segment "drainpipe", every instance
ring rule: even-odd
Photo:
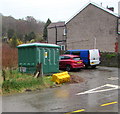
[[[116,42],[118,42],[118,51],[120,54],[120,15],[117,20],[117,26],[116,30],[117,28],[116,38]]]
[[[94,49],[96,49],[96,37],[94,37]]]

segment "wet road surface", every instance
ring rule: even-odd
[[[118,82],[119,78],[118,77],[118,68],[106,67],[97,67],[97,69],[82,69],[81,71],[77,72],[70,72],[73,74],[82,77],[85,81],[80,83],[68,84],[66,84],[60,87],[54,88],[50,88],[43,90],[39,91],[29,92],[7,96],[3,96],[2,99],[2,111],[5,112],[71,112],[76,111],[95,112],[118,112],[118,88],[119,90]]]

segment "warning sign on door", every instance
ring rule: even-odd
[[[44,54],[45,58],[47,58],[48,54],[46,51]]]

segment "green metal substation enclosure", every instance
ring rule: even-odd
[[[18,63],[19,71],[21,72],[33,74],[35,73],[37,68],[36,66],[41,63],[42,65],[43,74],[55,73],[59,72],[59,50],[60,46],[54,44],[40,43],[31,43],[29,44],[22,44],[18,46],[17,45],[18,51]]]

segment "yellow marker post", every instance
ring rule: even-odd
[[[119,103],[117,102],[112,102],[108,103],[100,105],[101,106],[108,106],[109,105]]]

